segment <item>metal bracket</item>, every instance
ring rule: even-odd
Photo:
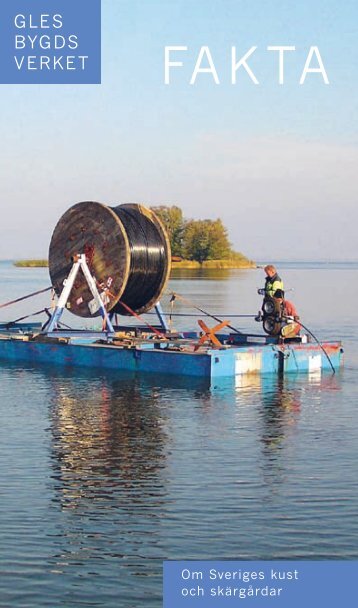
[[[95,278],[92,276],[87,263],[85,254],[79,254],[74,257],[74,262],[70,272],[67,278],[64,282],[64,286],[59,298],[57,305],[46,328],[45,334],[55,331],[58,327],[59,322],[67,303],[77,275],[81,268],[98,309],[102,317],[106,321],[107,331],[114,333],[114,329],[103,301],[98,291]]]
[[[157,315],[162,328],[165,331],[169,331],[170,329],[169,325],[164,312],[161,305],[160,301],[158,301],[155,306],[155,311]]]

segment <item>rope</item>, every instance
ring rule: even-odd
[[[299,321],[296,321],[299,325],[309,333],[320,347],[324,353],[331,367],[334,374],[335,374],[336,371],[330,358],[328,354],[321,343],[318,339],[312,332],[311,330],[310,330],[304,325]]]
[[[37,291],[8,302],[4,303],[0,305],[0,309],[22,301],[32,297],[46,292],[51,290],[52,286],[49,287],[38,291]]]
[[[218,322],[222,324],[223,320],[216,316],[204,310],[196,305],[190,300],[174,292],[172,292],[172,296],[174,296],[182,301],[187,303],[191,306],[197,310],[198,310],[208,317],[212,318]],[[227,327],[228,327],[237,333],[242,334],[240,330],[236,328],[231,325],[227,325]]]
[[[319,346],[325,355],[332,369],[333,373],[336,371],[330,358],[328,354],[321,343],[311,330],[301,322],[297,320],[293,321],[296,323],[310,334],[315,341]],[[286,320],[290,317],[284,316],[282,316],[282,319],[286,319]]]
[[[141,316],[134,311],[126,304],[122,301],[119,301],[119,305],[120,303],[126,310],[128,312],[133,316],[138,319],[142,322],[154,333],[161,338],[165,339],[166,340],[168,339],[163,333],[159,331],[142,318]]]
[[[9,322],[4,323],[4,325],[9,326],[13,325],[28,318],[36,316],[41,314],[45,312],[47,312],[47,314],[49,314],[47,309],[45,308],[38,311],[25,316],[21,317]]]
[[[202,315],[194,313],[174,313],[170,312],[170,318],[173,317],[189,317],[198,318],[202,316]],[[222,316],[233,318],[254,318],[258,315],[246,315],[230,314],[228,313]],[[157,313],[155,312],[148,312],[144,314],[151,315],[157,315]],[[172,305],[171,303],[171,307],[172,309]]]
[[[219,322],[223,321],[215,315],[211,314],[197,306],[191,301],[189,299],[185,298],[174,292],[172,292],[172,298],[177,298],[182,300],[182,301],[187,303],[207,316],[208,316]],[[333,373],[335,373],[335,369],[331,360],[328,354],[321,343],[315,335],[304,325],[298,321],[296,322],[309,333],[317,343],[324,353],[327,358],[332,369]],[[243,333],[234,327],[230,325],[227,326],[232,329],[238,333]],[[235,315],[238,317],[255,317],[255,315]],[[180,313],[175,313],[171,316],[179,316]],[[182,315],[185,316],[190,316],[188,315]]]

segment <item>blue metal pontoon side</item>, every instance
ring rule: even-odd
[[[253,373],[262,374],[304,371],[309,372],[331,369],[328,359],[318,345],[297,343],[280,345],[271,344],[235,346],[221,349],[209,349],[204,352],[188,352],[167,348],[163,346],[157,348],[153,345],[131,348],[124,348],[107,344],[45,342],[4,337],[0,339],[0,359],[15,361],[28,361],[32,363],[48,363],[58,365],[111,369],[213,378],[230,377]],[[336,370],[342,365],[343,350],[340,342],[327,342],[323,344]]]

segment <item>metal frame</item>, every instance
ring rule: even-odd
[[[114,334],[114,329],[108,313],[99,291],[98,291],[95,278],[92,276],[87,263],[85,254],[79,254],[74,257],[74,262],[68,277],[64,282],[64,286],[59,298],[57,305],[52,315],[49,323],[46,329],[43,333],[47,335],[53,332],[58,332],[58,325],[65,308],[79,270],[81,269],[102,317],[106,323],[107,331],[99,332],[105,335]],[[60,332],[66,334],[67,332]]]
[[[161,303],[158,301],[155,306],[155,312],[157,315],[162,328],[165,331],[170,331],[170,328],[164,312],[162,308]]]

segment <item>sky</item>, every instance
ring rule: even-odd
[[[358,259],[357,235],[358,214],[357,201],[358,141],[357,131],[358,5],[356,1],[318,0],[285,1],[273,0],[102,0],[102,85],[0,85],[0,115],[2,150],[0,166],[0,194],[1,216],[0,259],[46,257],[52,232],[61,215],[75,202],[93,200],[114,206],[121,203],[138,202],[149,205],[179,205],[187,218],[222,218],[234,248],[257,260]],[[231,47],[236,46],[238,59],[254,45],[257,49],[248,61],[260,84],[255,86],[243,69],[237,72],[237,85],[231,85]],[[321,74],[308,74],[303,85],[299,83],[310,46],[318,46],[330,83],[325,85]],[[201,46],[208,46],[221,84],[216,84],[211,74],[199,73],[193,86],[190,81]],[[164,83],[164,46],[186,46],[189,50],[172,56],[184,66],[171,69],[169,86]],[[277,45],[296,46],[296,50],[285,54],[284,85],[278,85],[278,57],[266,47]]]

